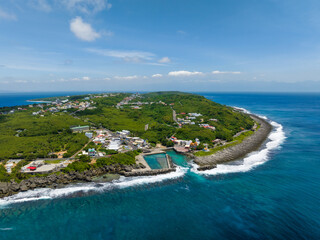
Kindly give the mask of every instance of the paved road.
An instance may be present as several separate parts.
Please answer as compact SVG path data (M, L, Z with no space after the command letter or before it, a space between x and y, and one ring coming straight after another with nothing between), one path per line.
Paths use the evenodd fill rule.
M176 112L173 108L172 110L173 112L173 119L178 125L178 122L176 116Z

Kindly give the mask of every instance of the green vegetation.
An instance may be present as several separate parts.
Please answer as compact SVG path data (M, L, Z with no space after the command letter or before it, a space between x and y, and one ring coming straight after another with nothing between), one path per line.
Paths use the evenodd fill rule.
M139 109L133 109L130 104L117 108L116 105L131 94L121 93L106 97L102 94L92 95L81 95L68 97L68 100L85 101L86 96L95 108L81 111L72 108L64 112L53 113L46 111L50 106L44 105L43 110L35 104L33 108L26 107L25 111L17 111L12 114L0 115L0 160L22 158L28 160L50 157L52 153L67 150L63 157L70 157L82 148L88 141L84 134L71 132L69 127L77 125L87 125L98 128L103 127L112 131L129 130L133 136L138 136L147 140L153 146L157 143L161 143L166 146L173 146L167 139L173 135L180 139L193 140L197 138L203 143L213 146L212 140L217 138L230 141L236 133L245 129L251 129L254 123L250 117L240 112L236 112L231 108L211 101L199 95L177 92L158 92L140 95L130 102L143 102ZM183 125L180 129L173 118L173 110L175 110L178 118L186 118L182 113L201 113L201 117L196 117L194 125ZM200 123L206 123L216 128L215 132L199 126ZM94 148L104 151L91 142L85 149ZM18 107L1 108L0 111L7 112ZM35 116L31 114L40 110L40 114ZM57 97L62 100L67 97ZM115 154L110 151L106 154ZM57 98L49 98L52 100Z
M63 159L57 159L53 160L49 160L43 161L47 164L55 164L60 163L64 161Z
M199 151L194 154L200 156L209 155L226 148L240 143L254 132L250 130L255 123L248 115L235 111L231 108L211 101L199 95L177 92L158 92L139 95L128 104L116 105L124 99L133 94L121 93L102 98L103 94L94 95L81 95L68 97L70 101L82 102L89 101L94 108L83 110L73 107L66 110L53 113L47 110L51 107L44 104L42 108L35 104L31 107L23 106L24 110L18 110L18 107L8 107L0 108L0 112L6 114L0 116L0 158L3 162L0 166L0 182L14 180L18 182L27 178L41 176L46 176L46 174L31 175L20 173L21 168L31 160L39 158L50 158L54 160L46 160L46 163L57 163L61 161L53 159L58 155L52 154L61 151L67 151L63 157L71 157L88 143L88 138L82 133L71 133L70 127L78 125L89 125L96 128L104 128L114 131L129 130L133 136L137 136L147 140L152 147L159 143L166 146L173 146L173 142L169 141L169 137L174 136L180 139L191 140L198 138L201 142L197 150L203 149L205 143L211 147L215 146L212 141L217 138L225 140L230 143L212 148L207 152ZM139 155L139 151L119 153L113 150L107 150L91 142L84 149L94 148L111 156L97 159L96 163L92 164L89 156L82 156L60 172L55 174L61 174L73 171L82 172L89 169L113 164L130 165L135 164L135 156ZM201 115L192 120L194 124L179 126L173 118L173 109L176 113L177 118L186 119L187 113L200 113ZM9 175L3 165L6 159L19 159L22 159L13 170ZM215 127L215 131L198 126L202 123ZM139 109L134 109L130 103L138 101ZM244 130L248 130L234 138L235 134ZM7 114L12 110L17 110L13 113ZM34 116L32 112L40 112ZM57 97L61 100L66 97ZM50 98L51 101L58 98Z
M45 113L44 117L32 115L33 109L31 110L17 112L13 114L5 115L5 118L0 123L0 160L11 158L13 159L22 158L31 160L37 158L42 158L49 157L49 153L63 150L67 150L70 156L78 151L88 140L84 134L71 134L69 128L73 125L79 125L83 124L83 121L64 113L52 114Z
M251 129L254 124L253 120L247 115L239 112L235 112L233 108L216 103L209 100L202 96L193 94L177 92L159 92L157 93L153 93L145 94L143 101L152 101L156 102L161 101L171 105L176 112L178 117L185 117L184 115L180 115L180 113L200 113L203 115L197 118L198 123L202 119L204 123L207 123L216 128L216 131L210 134L207 130L197 134L197 137L201 140L206 141L218 138L230 141L232 140L232 136L243 129ZM191 127L190 125L186 127L185 131L180 132L181 137L186 137L186 139L193 139L196 137L194 131L201 131L201 127L197 126ZM186 133L191 130L189 138ZM210 121L210 119L217 119L217 121Z
M79 159L79 161L76 161L68 165L69 166L61 170L65 173L73 171L80 172L82 172L89 169L97 167L102 167L108 165L117 164L126 165L130 165L135 164L135 156L136 156L141 152L139 151L132 151L124 153L120 153L113 155L110 157L101 158L97 159L96 163L94 164L90 164L91 160L89 156L86 156L82 155Z
M10 180L10 176L7 172L4 166L0 164L0 182L8 182Z
M129 151L131 152L121 153L115 154L108 158L99 158L96 163L97 168L98 167L101 167L107 165L117 164L126 165L130 165L135 164L135 156L139 155L140 151Z
M75 161L67 166L66 168L62 169L62 172L66 173L69 172L74 171L78 172L82 172L89 169L93 167L94 166L90 165L90 161L91 161L89 156L82 155L79 159L78 161Z

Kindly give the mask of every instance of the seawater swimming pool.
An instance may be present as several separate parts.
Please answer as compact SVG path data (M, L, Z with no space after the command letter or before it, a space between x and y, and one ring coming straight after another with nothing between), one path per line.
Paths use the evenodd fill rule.
M165 153L159 153L161 154L156 154L148 155L144 156L144 158L152 170L153 169L163 169L168 168L168 165L166 155Z

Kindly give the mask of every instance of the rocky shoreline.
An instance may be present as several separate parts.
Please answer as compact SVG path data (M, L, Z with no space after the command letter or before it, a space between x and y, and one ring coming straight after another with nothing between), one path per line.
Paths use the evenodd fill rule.
M12 180L9 182L0 182L0 198L10 196L22 192L30 190L37 188L46 188L44 187L53 188L57 188L61 186L76 182L92 182L94 177L101 176L105 174L117 174L127 176L129 176L130 171L131 172L135 173L131 176L143 176L149 173L148 175L153 175L163 173L157 171L157 173L152 170L146 170L144 165L140 164L130 165L122 165L117 164L113 165L105 166L103 167L90 169L80 173L78 172L73 172L57 174L52 174L48 176L44 177L32 177L28 179L23 180L19 183ZM163 170L169 170L168 168Z
M47 187L52 188L57 188L75 182L93 182L95 177L104 175L105 174L118 174L126 177L149 176L168 173L175 171L175 166L172 162L171 157L167 155L168 164L169 168L165 169L150 169L149 165L147 167L138 160L138 163L130 166L117 164L106 166L99 168L94 168L80 173L78 172L74 172L54 174L44 177L32 177L18 183L12 180L9 182L0 182L0 198L10 196L22 192L38 188L43 188ZM250 115L254 120L260 124L260 128L252 135L247 138L241 143L222 150L210 156L196 157L190 153L183 154L192 159L197 164L200 171L211 169L216 167L216 164L226 162L232 161L245 156L247 154L258 149L267 138L273 128L267 121L254 115Z
M48 176L44 177L32 177L28 179L23 180L19 183L12 180L9 182L0 182L0 198L6 197L22 192L30 190L37 188L58 188L71 183L80 182L94 182L94 178L108 174L117 174L122 175L126 177L147 176L152 176L160 174L163 174L175 171L175 167L170 156L166 154L169 168L165 169L151 169L143 164L139 163L132 165L122 165L118 164L106 166L100 168L96 168L90 169L80 173L78 172L73 172L57 174L52 174Z
M217 152L212 155L199 157L194 156L193 162L199 166L197 170L202 171L207 170L215 168L217 164L233 161L243 157L249 153L254 151L258 149L265 141L268 137L272 130L272 125L265 120L255 115L250 115L254 120L260 124L260 128L252 135L243 140L242 142L236 145L229 147Z

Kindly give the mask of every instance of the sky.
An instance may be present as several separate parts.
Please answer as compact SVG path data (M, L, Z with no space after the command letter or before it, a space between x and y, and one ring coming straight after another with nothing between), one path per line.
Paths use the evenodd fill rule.
M223 92L320 92L320 1L316 0L156 0L0 0L0 92L79 91L161 91L165 90Z

